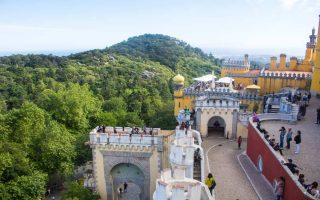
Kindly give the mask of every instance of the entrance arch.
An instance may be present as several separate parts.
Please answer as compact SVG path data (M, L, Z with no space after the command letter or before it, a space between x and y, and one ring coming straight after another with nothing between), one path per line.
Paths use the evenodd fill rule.
M144 199L144 193L149 191L144 191L144 185L145 179L144 174L140 168L133 164L129 163L120 163L113 167L110 172L110 176L112 180L113 190L113 196L115 200L119 199L124 200L135 200ZM128 185L126 194L125 192L124 194L124 185L125 181ZM118 189L121 188L123 192L121 195L121 199L118 193Z
M207 128L208 126L208 136L212 136L212 135L216 136L223 137L225 136L226 124L225 120L222 117L218 116L212 116L208 121Z

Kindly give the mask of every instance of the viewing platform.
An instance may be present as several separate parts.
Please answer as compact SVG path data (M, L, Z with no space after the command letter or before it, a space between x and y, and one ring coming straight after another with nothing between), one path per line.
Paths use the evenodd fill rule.
M101 128L99 131L99 127L94 128L90 133L90 145L124 145L147 146L162 146L163 144L163 135L161 135L161 131L160 128L147 128L143 131L141 128L137 128L137 131L132 131L132 128L126 127L125 128L119 127L106 127L104 132Z

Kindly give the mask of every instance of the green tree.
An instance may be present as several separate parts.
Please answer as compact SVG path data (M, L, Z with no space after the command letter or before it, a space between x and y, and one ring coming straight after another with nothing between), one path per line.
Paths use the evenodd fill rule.
M86 188L85 188L77 182L71 182L67 184L67 189L63 195L62 199L65 200L69 199L76 200L74 199L85 200L99 200L99 196L92 193L93 192Z
M49 90L45 90L38 100L38 104L43 108L51 113L54 119L55 119L59 122L64 124L67 128L72 129L76 131L83 131L89 129L89 119L94 116L101 108L101 101L93 95L89 89L88 85L81 86L77 84L71 84L65 89L61 89L56 92Z
M74 144L75 137L67 131L67 129L53 120L50 120L42 137L40 143L41 161L41 168L49 173L60 172L60 174L67 176L72 174L73 170L73 161L76 154Z
M3 186L3 184L0 188L5 190L4 191L2 191L8 193L2 196L10 196L9 200L10 199L14 199L29 200L39 199L43 197L45 193L45 189L47 178L46 174L39 172L35 171L32 175L28 176L20 176L10 181Z

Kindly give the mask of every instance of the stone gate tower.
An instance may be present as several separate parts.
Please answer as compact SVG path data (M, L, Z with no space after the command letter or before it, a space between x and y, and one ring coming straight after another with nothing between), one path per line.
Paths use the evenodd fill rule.
M158 174L163 167L168 167L168 162L167 158L168 150L164 142L169 139L160 133L160 129L153 129L151 135L149 129L145 133L140 129L134 134L131 133L131 129L119 127L116 128L108 127L103 131L97 127L90 132L90 145L92 149L93 157L93 165L95 185L95 189L103 200L112 200L116 198L119 187L123 189L124 182L127 182L130 188L135 188L135 190L130 190L130 194L128 193L123 195L131 195L125 198L130 199L137 199L148 200L152 198L152 194L155 189L156 178Z

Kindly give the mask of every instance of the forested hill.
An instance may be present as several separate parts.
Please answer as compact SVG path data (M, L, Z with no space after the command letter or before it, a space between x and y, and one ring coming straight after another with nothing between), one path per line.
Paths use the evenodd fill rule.
M185 42L169 36L158 34L147 34L143 35L132 37L127 40L102 50L93 50L77 54L70 56L73 58L82 60L86 64L102 64L107 60L102 57L108 55L122 55L127 57L132 60L146 60L160 63L160 64L169 68L174 72L184 75L187 79L188 82L193 78L204 74L211 73L213 69L218 75L220 72L220 68L218 67L219 59L205 53L199 48L194 48ZM93 57L96 60L92 60Z
M126 41L105 49L84 52L65 57L61 57L49 55L16 55L4 57L0 57L0 199L42 199L47 188L66 180L70 180L74 167L84 163L91 159L91 149L84 144L88 139L89 130L96 126L103 124L111 126L140 126L159 127L163 129L172 129L176 126L173 112L172 79L177 72L186 76L188 81L193 77L203 75L213 70L218 71L220 67L214 66L217 60L212 56L205 55L200 49L190 47L185 43L171 37L160 35L145 35L131 38ZM98 199L77 183L70 183L63 198Z
M160 63L169 67L175 71L178 65L179 61L183 58L191 57L206 60L210 60L215 61L212 56L210 57L201 50L202 49L192 47L185 42L169 36L158 34L147 34L139 36L132 37L127 40L112 46L109 48L109 52L120 53L118 54L129 56L133 58L138 57L151 60Z

